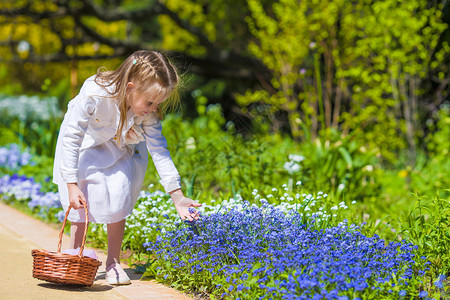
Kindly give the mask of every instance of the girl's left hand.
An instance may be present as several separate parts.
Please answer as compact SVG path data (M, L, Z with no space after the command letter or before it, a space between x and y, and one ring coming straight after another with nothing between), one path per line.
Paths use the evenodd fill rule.
M173 199L175 207L178 213L182 220L190 220L188 221L198 220L199 217L198 212L195 208L195 207L199 207L203 204L194 201L192 199L185 197L180 198L182 199Z

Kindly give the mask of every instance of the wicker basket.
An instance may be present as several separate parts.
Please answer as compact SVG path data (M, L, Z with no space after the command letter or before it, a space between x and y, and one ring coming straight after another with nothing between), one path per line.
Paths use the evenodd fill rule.
M77 285L90 286L93 284L98 268L102 263L98 260L88 257L82 255L85 245L88 226L88 211L86 203L83 201L86 219L86 224L82 244L78 255L74 255L63 253L61 253L62 236L63 236L64 229L71 207L67 210L59 237L58 249L57 252L37 249L32 250L33 262L33 277L42 280L63 284L73 284Z

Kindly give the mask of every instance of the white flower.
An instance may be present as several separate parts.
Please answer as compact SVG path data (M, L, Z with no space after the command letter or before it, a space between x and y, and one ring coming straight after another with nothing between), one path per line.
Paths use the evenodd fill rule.
M340 185L339 183L338 190L339 191L341 191L345 188L345 184L341 183Z
M186 142L186 149L195 149L196 147L196 142L194 137L189 137Z
M300 169L300 165L294 162L290 161L291 162L286 162L283 167L287 171L291 174L299 171Z
M372 172L374 168L372 165L368 165L364 167L363 170L367 171L368 172Z
M356 204L356 201L354 200L350 203L355 204Z
M296 184L298 186L302 184L302 181L297 181Z
M289 159L296 162L300 162L304 160L304 156L300 155L290 154L289 157Z
M125 143L128 144L137 144L143 141L145 141L145 139L142 134L143 133L144 133L143 129L139 126L135 124L128 130L128 131L125 136Z

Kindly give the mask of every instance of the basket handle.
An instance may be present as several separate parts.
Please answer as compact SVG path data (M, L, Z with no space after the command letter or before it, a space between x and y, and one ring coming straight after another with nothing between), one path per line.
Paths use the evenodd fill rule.
M81 247L78 256L82 257L83 250L84 250L87 233L89 221L87 204L84 200L80 198L80 200L83 204L83 205L85 212L85 217L86 223ZM70 205L65 215L65 216L59 236L58 250L56 251L59 253L61 252L62 240L64 229L70 210L73 207Z

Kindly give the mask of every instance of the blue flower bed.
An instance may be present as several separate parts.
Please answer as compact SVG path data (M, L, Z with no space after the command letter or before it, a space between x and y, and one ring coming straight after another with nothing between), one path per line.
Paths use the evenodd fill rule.
M56 218L60 223L64 218L64 212L62 209L59 199L59 193L55 192L43 192L41 184L34 181L35 180L24 175L20 176L16 174L11 175L13 176L7 175L0 177L0 197L7 203L11 203L15 201L20 202L26 202L28 207L32 210L37 210L36 213L43 219L51 221L55 221Z
M12 144L8 147L0 147L0 168L4 168L14 170L16 170L31 163L32 165L31 159L32 155L27 152L21 152L18 145Z
M264 202L261 207L251 206L247 203L242 210L232 209L223 213L214 213L179 228L158 236L155 243L146 243L145 246L156 255L156 260L152 265L155 275L173 283L182 282L186 287L204 291L220 297L258 299L345 299L349 296L356 299L369 293L377 295L419 293L408 289L408 281L415 276L423 276L424 270L417 274L413 271L415 260L424 260L415 256L416 246L402 242L386 242L377 236L367 237L359 232L360 227L342 222L336 227L321 229L315 228L314 219L308 224L302 223L302 216L294 210L286 213Z

